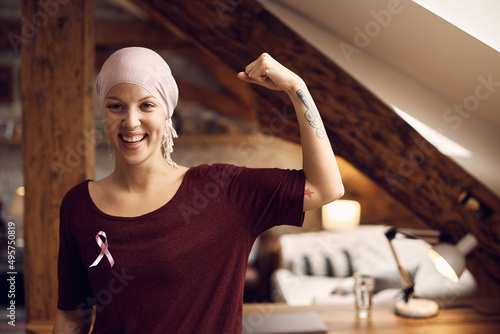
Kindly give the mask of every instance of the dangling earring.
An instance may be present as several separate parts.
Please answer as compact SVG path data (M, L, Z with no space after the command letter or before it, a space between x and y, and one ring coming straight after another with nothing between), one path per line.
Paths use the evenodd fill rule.
M113 159L113 155L112 153L110 141L108 139L108 151L110 159L111 160Z
M173 126L171 117L170 118L166 120L166 126L165 130L164 135L161 141L162 154L164 158L167 162L168 163L175 168L178 168L177 164L173 161L171 157L171 154L173 151L174 142L173 144L173 138L178 138L178 136Z

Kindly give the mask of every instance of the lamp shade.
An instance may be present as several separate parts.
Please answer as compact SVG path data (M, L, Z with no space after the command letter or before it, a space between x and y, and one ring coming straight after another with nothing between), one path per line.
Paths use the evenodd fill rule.
M324 229L329 230L340 230L352 228L357 227L360 223L360 212L361 210L359 202L351 200L337 200L323 206L322 211L322 224Z
M465 269L466 265L465 256L478 244L477 240L473 235L469 233L462 238L455 246L448 243L441 243L429 250L429 255L437 270L445 277L454 282L458 282L459 278Z

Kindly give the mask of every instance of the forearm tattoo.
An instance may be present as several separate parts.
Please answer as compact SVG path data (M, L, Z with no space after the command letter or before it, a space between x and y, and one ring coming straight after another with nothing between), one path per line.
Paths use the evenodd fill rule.
M303 91L299 89L296 93L298 97L299 97L306 108L306 112L304 113L304 117L312 128L316 129L316 136L321 139L325 139L326 135L324 128L321 121L319 113L307 96Z

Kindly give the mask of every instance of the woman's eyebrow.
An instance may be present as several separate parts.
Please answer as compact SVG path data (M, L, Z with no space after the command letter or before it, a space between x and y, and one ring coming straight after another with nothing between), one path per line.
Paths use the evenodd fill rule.
M139 101L148 100L146 99L155 98L151 95L144 97L138 100ZM106 99L112 99L116 100L121 101L119 98L111 96L109 96L104 99L108 100Z
M154 98L152 95L148 95L150 96L147 96L143 98L142 98L138 101L142 101L147 99Z

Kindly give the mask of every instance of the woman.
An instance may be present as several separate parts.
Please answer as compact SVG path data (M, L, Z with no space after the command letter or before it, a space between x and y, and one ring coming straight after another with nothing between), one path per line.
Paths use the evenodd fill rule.
M253 169L222 164L205 165L189 168L175 165L170 156L176 134L170 120L178 98L177 87L167 64L159 55L149 49L133 47L119 50L105 62L97 79L97 90L107 137L115 152L115 168L110 175L99 181L86 181L67 192L61 206L59 269L59 298L54 333L87 333L92 323L92 307L96 306L93 333L241 333L242 297L247 258L253 243L259 234L271 227L279 224L302 225L304 211L317 208L342 196L343 187L337 164L319 114L303 80L265 53L237 75L243 81L286 92L293 102L300 128L303 153L303 171L271 169Z

